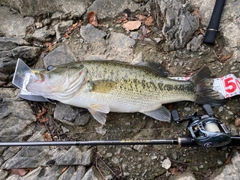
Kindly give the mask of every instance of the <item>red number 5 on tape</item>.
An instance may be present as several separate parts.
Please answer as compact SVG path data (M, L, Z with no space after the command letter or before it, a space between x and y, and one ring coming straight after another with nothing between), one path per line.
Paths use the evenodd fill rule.
M234 96L239 94L240 92L240 79L237 78L232 74L225 76L221 78L220 78L223 82L225 92L225 96L226 98Z

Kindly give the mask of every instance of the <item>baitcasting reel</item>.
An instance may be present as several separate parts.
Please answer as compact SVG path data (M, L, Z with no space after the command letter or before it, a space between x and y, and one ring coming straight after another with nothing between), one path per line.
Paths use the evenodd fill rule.
M172 113L173 120L178 123L185 121L189 121L188 127L187 127L191 135L194 140L199 146L208 147L222 147L230 143L231 141L230 131L227 128L220 120L215 117L211 107L208 103L202 106L206 113L206 115L197 115L197 112L192 115L181 120L180 119L177 110L173 110Z

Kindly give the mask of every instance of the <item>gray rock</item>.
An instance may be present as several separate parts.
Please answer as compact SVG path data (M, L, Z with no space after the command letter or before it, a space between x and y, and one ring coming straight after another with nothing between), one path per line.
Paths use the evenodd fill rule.
M82 26L80 30L80 33L83 38L86 41L90 43L92 43L96 41L104 41L104 37L107 35L106 32L103 31L96 28L93 25L89 24L85 25L87 26Z
M75 171L75 167L73 166L71 166L66 169L68 170L66 170L59 176L58 180L61 180L70 179L73 175Z
M61 45L59 46L55 49L51 51L48 55L43 58L44 63L45 67L48 67L50 65L58 65L67 63L76 61L76 60L73 54L68 46L64 45Z
M19 46L15 48L10 51L11 53L11 57L20 58L24 59L25 60L32 60L36 58L40 55L41 51L42 50L38 47L26 46Z
M193 174L190 172L186 172L179 174L175 176L175 175L170 177L169 180L196 180L194 174Z
M83 166L78 166L77 171L76 169L76 173L75 171L70 180L77 180L82 179L86 171L86 168Z
M128 62L131 63L134 57L133 47L135 44L135 40L121 33L118 33L112 32L110 37L108 41L109 41L109 51L106 52L108 59L112 60L116 60Z
M91 167L85 174L83 178L81 179L84 180L91 180L89 179L93 180L97 180L102 179L102 178L95 168L93 167Z
M2 53L0 51L0 72L4 74L2 74L0 75L0 79L3 80L7 80L7 79L14 71L16 63L17 62L16 59L14 59L10 57L6 56L8 57L1 57ZM7 54L9 53L7 52L6 52Z
M75 171L75 166L69 166L66 171L65 170L63 174L61 174L61 176L57 179L60 180L70 180L71 178L74 174L76 170ZM80 167L85 168L83 166ZM84 172L83 175L85 172L84 170Z
M79 108L75 108L71 106L65 104L59 103L57 103L54 113L54 118L64 123L71 125L85 125L89 121L91 116L90 115L87 111L84 110Z
M47 146L25 146L13 157L7 160L2 166L3 169L23 168L35 168L44 164L50 157L49 152L50 148ZM28 141L44 141L42 134L44 132L38 132L34 134Z
M13 174L11 175L10 176L5 179L7 180L19 180L20 179L19 175Z
M8 171L1 169L0 170L0 180L5 180L7 178L8 172Z
M85 13L89 1L87 0L80 1L76 0L65 1L65 0L54 1L44 0L36 0L32 1L24 0L20 1L16 0L1 0L0 4L3 5L9 6L19 11L21 15L28 16L39 16L37 15L52 13L58 11L62 12L65 14L69 14L70 19L71 18L78 17L82 16L83 13Z
M234 156L231 160L231 163L230 163L226 165L225 166L220 174L213 178L210 179L217 180L221 179L230 180L237 180L239 179L240 165L240 154L236 152ZM216 174L215 172L214 174Z
M2 156L4 161L7 161L5 160L12 158L16 153L17 155L17 153L21 148L22 147L17 147L11 146L13 147L9 147L6 151L5 150Z
M20 39L16 38L1 38L2 41L3 39L3 44L5 44L6 45L4 49L6 49L8 48L9 50L0 51L0 80L2 81L2 85L6 84L13 73L14 72L17 61L18 58L22 58L24 60L29 60L33 61L35 59L39 56L41 52L39 47L23 46L16 46L19 44L26 44L25 41L21 41Z
M73 23L73 21L71 20L67 21L64 21L59 23L55 25L56 37L58 39L60 39L62 36Z
M203 35L199 35L199 36L193 38L187 45L187 50L191 50L192 52L196 52L201 46L203 38Z
M135 40L134 40L131 38L121 33L118 33L112 32L110 37L109 39L109 43L112 48L121 49L119 48L125 49L133 47L135 44Z
M130 37L134 39L139 39L140 38L140 34L136 31L132 31L130 34Z
M94 160L94 154L95 156L94 149L92 148L88 150L83 152L82 155L81 164L85 166L88 166L92 164Z
M133 12L137 10L140 6L140 5L136 3L131 0L120 1L118 0L95 0L92 5L88 8L88 12L93 11L95 11L97 15L98 19L111 18L113 18L126 9L130 9Z
M17 38L5 37L0 37L0 51L5 51L13 49L17 47L17 46L28 45L30 44L21 38Z
M168 41L169 47L172 50L176 49L183 48L186 44L191 38L192 34L198 29L199 25L199 21L196 16L192 15L189 11L189 7L188 4L182 4L180 0L176 0L166 1L162 0L157 2L160 8L160 13L164 15L165 19L164 25L162 30Z
M11 12L9 8L8 7L0 6L0 24L1 24L0 28L0 32L1 32L7 37L18 37L22 38L26 36L25 35L26 27L27 27L34 24L34 19L31 17L23 17L17 13Z
M62 174L62 170L66 167L53 166L51 167L39 167L28 173L28 174L21 178L23 180L31 180L36 179L36 180L44 178L44 180L58 180L58 177Z
M51 41L56 32L52 29L50 28L49 30L47 26L46 26L40 29L36 29L32 35L31 36L30 34L28 38L32 38L37 40L45 42L46 41Z
M89 150L85 152L81 152L77 147L73 146L67 151L68 152L56 154L53 160L54 161L54 165L60 165L58 166L67 165L79 165L88 166L92 164L93 162L93 160L94 154L92 149L89 149Z
M32 134L33 128L31 124L36 121L36 118L27 102L17 99L17 95L15 94L15 90L10 88L6 89L2 88L0 90L0 100L1 98L0 107L0 125L1 129L0 130L1 141L6 141L19 140L21 141L25 135L27 135Z

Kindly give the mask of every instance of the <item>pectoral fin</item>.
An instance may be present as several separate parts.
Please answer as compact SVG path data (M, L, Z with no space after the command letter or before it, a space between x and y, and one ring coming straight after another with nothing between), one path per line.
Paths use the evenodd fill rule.
M106 114L109 113L110 109L108 105L98 104L90 104L89 108L88 109L89 111L96 120L101 124L105 124L106 120Z
M144 114L158 120L163 121L170 122L171 118L171 114L169 110L163 106L159 107L161 108L155 110L146 112L141 112Z

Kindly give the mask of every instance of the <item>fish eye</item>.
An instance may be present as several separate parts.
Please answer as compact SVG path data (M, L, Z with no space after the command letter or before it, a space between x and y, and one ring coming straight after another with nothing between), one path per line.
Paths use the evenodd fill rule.
M47 67L47 71L51 71L54 67L53 65L50 65Z

